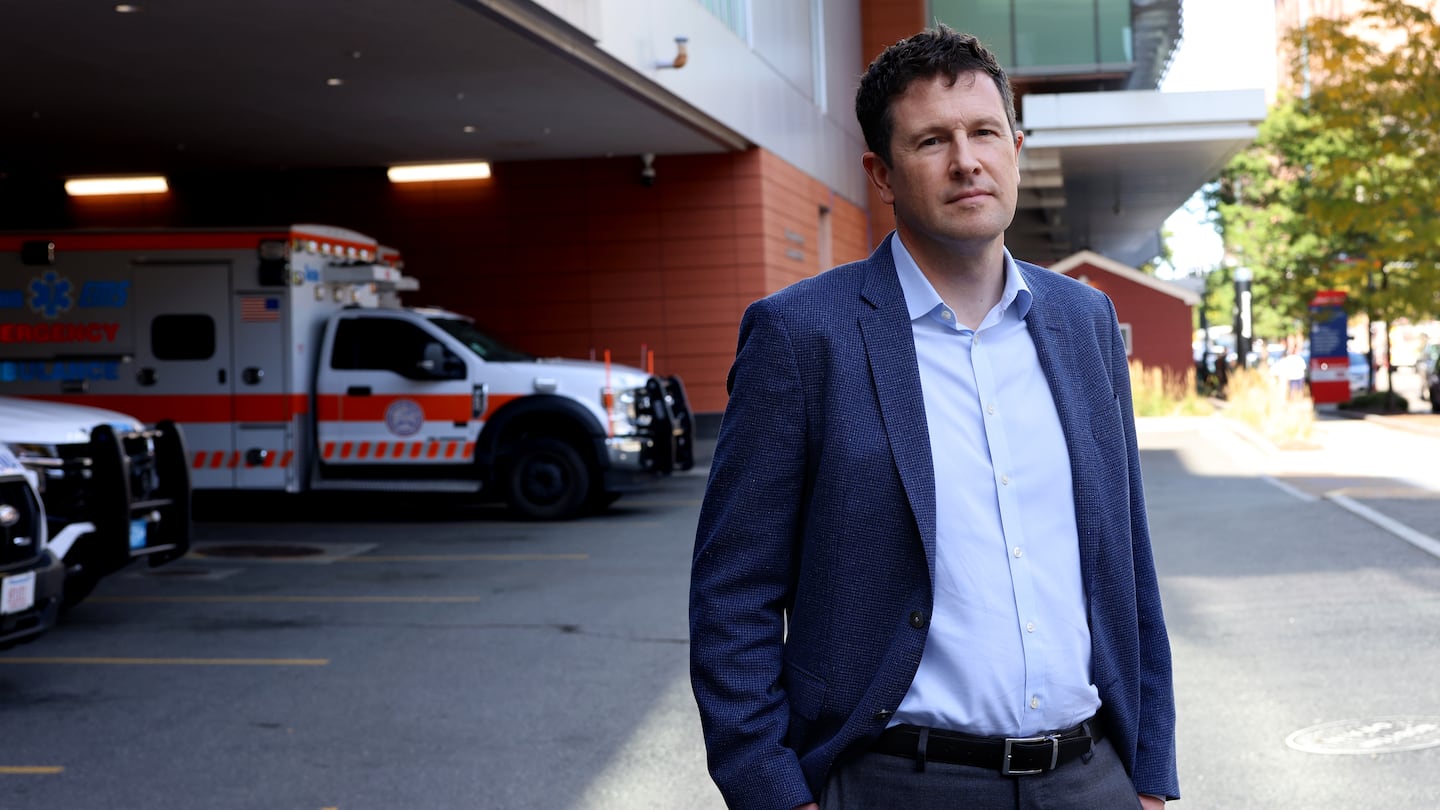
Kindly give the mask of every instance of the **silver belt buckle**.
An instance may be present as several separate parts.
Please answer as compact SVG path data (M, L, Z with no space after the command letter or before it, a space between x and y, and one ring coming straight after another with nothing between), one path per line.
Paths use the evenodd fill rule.
M1059 748L1060 740L1058 734L1038 737L1022 738L1006 738L1004 745L1004 754L1001 771L1004 776L1022 776L1039 774L1049 770L1054 770L1058 763ZM1011 768L1012 748L1014 744L1023 744L1044 743L1048 741L1051 745L1051 762L1048 768L1043 768L1024 770L1015 770Z

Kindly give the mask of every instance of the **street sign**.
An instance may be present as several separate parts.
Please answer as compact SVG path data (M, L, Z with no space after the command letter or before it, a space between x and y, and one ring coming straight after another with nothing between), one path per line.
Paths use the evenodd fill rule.
M1346 293L1342 291L1323 290L1316 293L1310 304L1310 393L1312 401L1317 404L1339 403L1350 401L1347 319L1345 311Z

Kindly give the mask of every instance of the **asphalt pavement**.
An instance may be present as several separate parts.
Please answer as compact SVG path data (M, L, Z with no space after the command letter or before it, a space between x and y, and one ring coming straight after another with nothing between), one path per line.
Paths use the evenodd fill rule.
M1333 415L1319 420L1311 448L1279 450L1225 419L1142 420L1141 434L1152 534L1175 659L1182 808L1429 809L1440 805L1440 678L1440 516L1440 437L1431 427L1395 420L1354 419Z
M130 569L108 580L58 628L30 645L0 652L0 810L145 810L287 808L302 810L539 810L718 810L724 805L708 778L687 672L686 601L689 556L706 472L700 469L618 502L608 513L557 525L514 521L500 510L406 497L328 497L297 503L248 497L205 513L196 554L162 570ZM1182 804L1195 810L1440 808L1440 560L1429 546L1440 532L1440 428L1427 413L1383 419L1323 418L1309 450L1279 450L1222 417L1140 420L1139 429L1155 552L1175 658Z

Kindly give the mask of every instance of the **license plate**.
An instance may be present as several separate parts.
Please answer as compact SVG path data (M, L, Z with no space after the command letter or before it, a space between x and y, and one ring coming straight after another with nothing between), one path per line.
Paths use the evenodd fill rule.
M129 549L134 550L143 548L147 545L148 537L148 531L149 521L142 519L133 519L130 524Z
M0 614L12 614L22 612L33 607L35 598L36 576L35 571L22 574L6 577L0 583Z

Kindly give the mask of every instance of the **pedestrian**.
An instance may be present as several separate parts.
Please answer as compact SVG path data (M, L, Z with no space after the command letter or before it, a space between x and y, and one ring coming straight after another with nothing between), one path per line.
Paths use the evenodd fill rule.
M1178 795L1170 656L1149 539L1124 344L1110 299L1086 285L1011 257L1003 243L1016 206L1020 144L1010 83L992 54L974 38L941 26L893 44L870 65L857 91L856 112L868 146L862 163L881 200L894 208L896 226L868 259L838 267L755 302L745 312L696 540L690 598L692 678L713 777L730 807L748 810L891 808L1153 808Z

